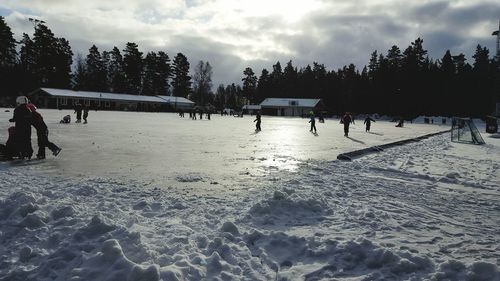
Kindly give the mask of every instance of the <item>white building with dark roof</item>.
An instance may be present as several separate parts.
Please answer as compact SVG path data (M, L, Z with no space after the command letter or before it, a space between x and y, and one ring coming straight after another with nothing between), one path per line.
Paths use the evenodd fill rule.
M90 107L91 109L112 110L150 111L162 111L188 109L194 107L194 102L181 97L159 96L148 96L101 92L79 91L63 89L45 88L40 88L27 95L36 106L46 108L55 108L59 109L72 108L78 103Z
M262 114L268 115L281 116L306 116L312 111L318 111L322 109L323 105L320 99L311 99L289 98L267 98L260 104L261 108Z

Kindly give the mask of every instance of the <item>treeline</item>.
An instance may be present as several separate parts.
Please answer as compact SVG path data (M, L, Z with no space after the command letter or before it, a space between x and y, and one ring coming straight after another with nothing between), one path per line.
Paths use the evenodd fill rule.
M137 44L129 42L121 52L116 46L111 50L102 52L94 45L89 49L88 53L84 58L80 53L76 57L75 68L72 72L73 60L73 53L68 41L64 38L57 38L49 28L42 22L36 21L32 38L27 34L23 34L21 42L16 42L10 28L0 16L0 68L4 89L1 95L15 95L29 92L39 87L46 87L109 92L143 95L167 95L171 93L177 96L188 97L192 92L191 88L192 80L189 74L189 63L186 57L181 53L176 54L172 63L166 52L149 52L144 55L139 49ZM19 44L19 53L15 48Z
M21 41L17 42L4 18L0 16L0 70L1 96L16 95L29 92L39 87L68 88L81 90L111 92L144 95L172 95L190 98L199 105L212 105L218 108L238 108L245 104L256 104L268 97L301 98L321 98L330 113L354 112L399 115L440 115L481 116L494 112L494 103L499 100L500 86L500 71L499 58L490 58L488 49L478 45L471 65L466 60L464 54L453 55L448 50L441 59L435 60L429 57L423 46L423 40L418 38L402 51L398 46L394 46L385 53L373 52L367 66L360 70L352 64L336 70L327 70L323 64L315 62L311 65L299 68L290 61L283 67L279 61L273 65L271 70L263 69L258 77L251 68L246 68L243 72L241 85L220 85L212 92L212 66L207 62L200 61L194 68L193 77L189 76L190 63L182 53L178 53L171 61L167 53L162 51L145 53L140 52L137 44L129 42L122 51L117 46L110 50L100 51L94 44L85 56L78 54L73 63L73 53L67 39L55 37L51 30L42 22L36 21L33 36L23 34Z
M341 113L347 111L363 113L376 113L411 116L421 115L482 116L494 112L495 102L500 101L500 71L499 58L490 58L488 49L478 45L471 65L467 62L464 54L453 55L448 50L440 60L431 60L423 46L423 40L419 37L403 51L397 46L393 46L384 54L374 51L371 55L369 62L361 71L351 64L335 71L326 69L324 65L317 62L298 69L289 61L283 69L279 61L272 68L272 72L263 69L258 80L251 69L246 68L243 80L243 91L247 96L254 90L254 101L260 101L267 97L321 98L331 113Z

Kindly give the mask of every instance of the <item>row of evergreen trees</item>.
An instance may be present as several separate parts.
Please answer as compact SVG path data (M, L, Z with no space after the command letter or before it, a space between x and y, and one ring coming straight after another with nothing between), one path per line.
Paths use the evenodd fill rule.
M371 55L369 62L361 71L352 64L336 70L327 70L323 64L317 63L298 68L289 61L283 69L279 61L272 66L272 71L263 68L258 78L250 67L243 71L242 85L219 85L213 94L212 89L212 66L207 62L200 61L194 68L193 78L189 76L190 63L182 53L177 54L172 62L166 52L149 52L144 56L135 43L127 43L123 52L116 47L111 50L101 52L94 44L85 57L78 53L73 72L73 53L68 41L63 38L57 38L43 22L36 22L33 37L23 33L21 42L16 42L10 28L0 16L0 82L3 86L2 95L15 95L28 92L39 87L70 88L81 90L111 92L146 95L168 95L187 97L202 105L211 104L218 108L238 108L245 104L258 103L268 97L301 98L321 98L330 113L340 113L345 111L402 115L466 115L479 116L491 113L500 92L500 66L498 57L490 58L488 49L478 45L471 65L467 63L464 54L452 55L448 50L440 60L430 59L423 45L423 40L418 38L403 51L395 45L384 54L374 51Z
M297 97L322 98L330 112L339 113L347 111L356 112L414 116L423 114L430 115L481 116L494 112L495 103L500 101L500 70L499 57L490 58L488 49L478 45L473 56L474 61L472 65L468 64L464 54L452 55L449 49L440 60L431 60L423 46L423 40L419 38L403 51L397 46L392 46L385 55L374 51L371 55L368 65L360 71L352 64L335 71L326 69L323 64L316 63L297 69L290 60L283 69L279 61L274 65L271 72L264 68L258 80L251 69L247 68L243 80L243 94L253 100L259 101L266 97Z

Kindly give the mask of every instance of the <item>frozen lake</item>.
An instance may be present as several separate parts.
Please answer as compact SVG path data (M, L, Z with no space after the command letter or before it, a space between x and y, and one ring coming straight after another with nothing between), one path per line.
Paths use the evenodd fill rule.
M351 125L350 138L343 137L343 125L339 124L339 120L327 120L323 123L316 122L318 133L317 137L309 132L308 119L262 116L262 132L255 133L254 115L241 118L229 116L212 115L210 120L192 120L188 117L182 118L173 113L160 113L93 111L89 113L89 124L76 124L74 111L39 109L50 130L49 139L64 149L58 158L50 156L45 161L36 163L39 169L62 175L106 177L137 180L146 183L176 184L186 182L210 182L225 185L236 180L246 180L253 177L265 176L271 171L296 169L298 164L309 159L324 160L336 159L338 154L367 147L391 142L449 129L446 125L408 124L403 128L395 128L395 123L380 120L372 124L371 133L366 133L362 119ZM0 118L1 142L5 142L7 138L7 128L14 124L7 121L13 114L1 108ZM59 124L59 120L66 114L72 115L72 124ZM36 134L33 128L32 143L36 151Z

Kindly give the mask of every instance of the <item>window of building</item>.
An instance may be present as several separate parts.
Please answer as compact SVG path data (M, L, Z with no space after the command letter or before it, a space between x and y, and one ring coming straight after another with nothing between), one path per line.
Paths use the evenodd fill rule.
M109 101L105 101L105 107L108 108L111 106L111 105Z
M90 100L85 100L85 102L84 102L86 106L90 106Z
M67 98L58 98L59 100L59 104L62 105L67 105L68 103Z

